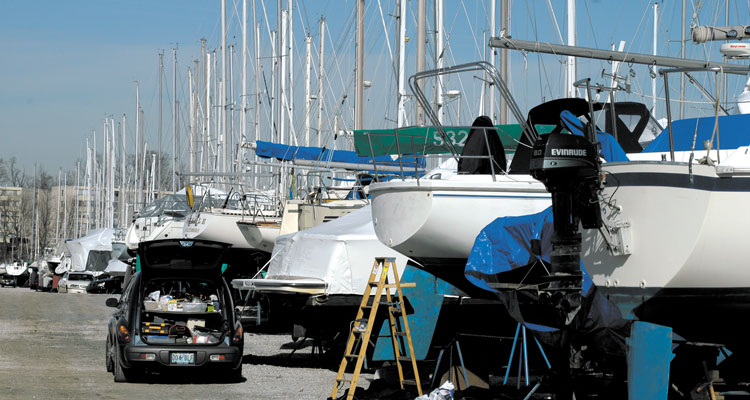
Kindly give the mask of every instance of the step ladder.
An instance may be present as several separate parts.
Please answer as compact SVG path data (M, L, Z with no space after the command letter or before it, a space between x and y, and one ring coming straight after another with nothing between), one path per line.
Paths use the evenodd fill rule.
M419 395L422 395L421 384L417 367L416 361L413 357L414 351L406 314L403 310L404 303L402 288L416 287L415 283L400 283L394 258L377 257L375 261L356 318L353 323L342 360L330 398L335 400L338 393L345 383L350 383L346 399L353 400L360 373L366 354L376 317L378 308L381 304L387 307L391 336L401 389L406 385L415 385ZM410 362L414 373L414 379L404 379L404 371L401 362ZM353 373L349 379L344 378L349 361L355 361ZM388 273L391 269L394 283L388 283ZM401 354L401 344L408 348L408 354ZM403 320L403 330L399 330L399 315ZM389 289L396 289L397 298L393 298ZM385 294L385 302L380 301ZM371 292L375 289L374 296Z

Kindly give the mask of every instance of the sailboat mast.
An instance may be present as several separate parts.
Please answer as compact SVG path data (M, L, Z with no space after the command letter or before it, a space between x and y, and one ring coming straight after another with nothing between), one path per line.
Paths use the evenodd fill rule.
M405 101L406 97L405 86L405 52L406 30L406 0L398 0L399 14L398 12L399 28L399 32L398 41L399 45L398 62L398 100L397 123L397 127L403 127L406 123Z
M311 45L312 39L309 33L306 37L306 48L305 71L305 146L310 146L310 122L311 100L310 96L311 66Z
M67 238L67 229L68 221L67 214L68 216L67 197L67 172L63 176L64 180L63 187L63 234L62 238L63 240Z
M109 212L108 219L108 226L113 229L115 221L115 186L116 164L115 149L116 137L115 122L113 118L110 118L110 128L111 136L109 142L109 183L109 191L108 208Z
M234 72L233 68L235 56L235 50L234 45L229 45L228 48L229 52L228 75L228 80L227 84L229 93L228 98L229 99L227 108L228 116L227 118L228 122L228 131L226 139L226 144L228 156L228 163L227 168L229 168L228 172L235 172L234 164L235 166L234 143L235 136L234 117Z
M255 130L253 140L260 140L260 81L259 77L261 76L260 67L260 25L257 21L257 10L256 1L252 0L252 13L254 33L253 42L254 63L255 85L254 124Z
M659 7L658 2L654 2L653 9L653 49L652 53L655 57L657 54L657 45L658 23L658 9ZM655 69L654 69L651 81L652 99L652 105L651 114L655 116L656 104L656 78Z
M286 99L287 95L287 61L288 53L287 55L288 46L287 42L289 39L287 34L288 14L287 10L281 10L281 25L279 29L280 39L281 46L279 50L280 60L279 87L278 116L279 126L280 142L286 144L291 144L291 143L286 136L286 113L287 103Z
M160 50L159 55L159 106L158 129L158 142L157 146L158 156L158 166L156 174L156 180L160 183L156 186L160 192L162 186L160 185L161 179L161 166L162 144L162 139L163 135L162 131L163 123L163 78L164 74L163 59L164 52Z
M510 13L509 0L501 0L501 30L504 30L506 36L510 36ZM509 82L508 70L509 62L508 58L509 56L509 51L503 48L500 52L500 76L506 83ZM508 119L507 114L507 104L504 97L500 95L499 102L499 112L498 124L507 124Z
M74 235L76 238L81 236L80 235L79 201L80 189L80 161L78 161L76 169L76 188L74 198L75 202L74 213Z
M576 46L576 0L567 0L567 46ZM571 56L567 57L566 72L566 96L571 98L577 95L575 88L573 85L576 79L576 58Z
M221 130L220 132L221 160L221 172L227 172L227 148L226 144L227 136L227 106L228 102L226 94L227 70L226 45L226 0L221 1L222 6L221 10L222 16L222 27L221 60L222 65L221 69L221 79L220 102L221 100L220 115Z
M682 0L681 28L681 58L685 60L686 54L686 40L685 36L686 32L686 0ZM684 119L685 76L685 74L680 74L680 105L679 109L680 113L680 119Z
M210 152L211 130L211 112L212 108L210 100L211 96L211 84L212 80L211 75L211 53L206 53L205 64L206 75L205 76L205 109L204 137L203 152L205 165L204 168L204 172L208 172L212 166L210 159L211 159Z
M178 165L178 150L179 146L178 127L178 112L179 112L177 96L177 70L178 66L177 53L177 48L173 48L173 98L174 102L173 107L174 107L173 116L173 146L172 169L172 177L171 175L172 189L173 193L177 191L177 181L176 176Z
M488 83L489 110L488 114L493 122L497 120L497 116L495 113L495 95L496 91L491 84ZM496 0L490 0L490 37L496 36ZM488 48L490 65L494 68L496 65L496 50L489 46L489 42L485 42Z
M319 47L320 45L318 80L318 118L317 141L317 146L321 147L324 120L323 119L323 115L324 101L323 92L324 74L325 38L326 22L325 18L320 18L320 40Z
M444 16L443 15L444 5L443 0L436 0L435 5L435 61L436 69L443 68L444 43L443 20ZM437 77L436 92L436 107L438 111L438 121L442 123L444 120L445 115L444 104L444 98L443 75L438 75Z
M36 188L37 174L37 166L35 162L34 167L34 173L33 196L33 201L32 224L32 244L33 248L32 251L32 255L33 259L36 259L36 254L37 232L37 225L38 221L37 216L37 192Z
M125 196L126 192L126 164L127 160L126 143L126 116L123 112L121 124L121 147L120 151L121 165L121 174L119 198L120 214L120 226L123 228L127 226L128 217L127 216Z
M247 122L246 118L247 108L247 22L248 13L247 8L247 0L243 0L242 15L242 46L241 55L242 59L241 84L242 85L241 92L240 135L241 139L240 143L247 142L247 135L246 128ZM240 161L244 160L244 157L240 157ZM239 150L240 151L244 153L244 151Z
M139 209L142 199L142 194L141 190L142 186L142 172L139 168L139 153L143 148L142 144L144 139L141 136L140 122L141 114L140 110L139 87L138 81L136 81L136 111L135 134L135 158L134 165L135 181L134 204L134 212Z
M192 69L188 68L188 82L189 104L188 103L189 110L188 117L189 115L188 144L188 156L189 170L192 172L196 171L195 168L195 129L196 131L195 98L193 80ZM198 63L196 59L195 63L197 68Z
M417 14L417 35L416 66L416 73L423 72L425 69L425 57L426 37L425 33L426 21L426 5L425 0L418 0ZM424 111L418 103L416 111L416 125L423 126L425 122L424 115ZM416 85L421 86L418 82ZM359 0L363 2L365 0Z
M62 172L60 167L58 172L57 199L57 205L56 226L55 235L56 243L59 242L60 238L59 234L60 230L60 221L61 189L61 176Z
M355 104L355 120L354 129L358 130L363 128L363 106L364 84L363 72L364 62L364 0L357 0L357 5L356 14L357 18L356 33L356 81ZM424 0L420 0L421 4L425 1Z
M289 126L289 138L288 140L289 144L297 144L297 140L294 134L293 118L294 114L294 54L293 50L294 36L293 29L294 25L293 2L292 0L288 0L288 35L287 39L288 47L288 55L289 73L288 71L289 86L287 99Z
M86 177L87 183L86 206L87 209L86 214L86 225L84 231L87 233L91 226L90 220L91 214L91 204L92 182L92 176L91 178L92 170L92 161L91 150L89 146L88 137L87 139L87 145L86 143L87 151Z
M199 167L203 173L204 172L208 171L208 164L207 141L209 125L208 110L208 92L207 88L208 84L207 72L208 66L208 59L209 55L206 51L206 39L201 39L201 63L203 63L200 73L196 69L196 74L202 77L199 87L195 89L200 92L198 96L198 103L197 107L201 109L201 102L206 100L202 107L204 118L201 131L201 162ZM197 111L196 113L196 120L197 118Z

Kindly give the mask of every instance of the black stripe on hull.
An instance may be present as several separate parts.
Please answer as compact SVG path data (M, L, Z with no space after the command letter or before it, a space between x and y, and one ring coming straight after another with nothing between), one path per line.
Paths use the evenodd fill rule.
M708 177L694 174L691 182L689 174L648 172L625 172L623 173L611 173L607 175L607 180L606 185L613 188L625 186L659 187L682 188L686 188L697 190L719 192L739 192L750 191L750 178L733 177L729 178Z

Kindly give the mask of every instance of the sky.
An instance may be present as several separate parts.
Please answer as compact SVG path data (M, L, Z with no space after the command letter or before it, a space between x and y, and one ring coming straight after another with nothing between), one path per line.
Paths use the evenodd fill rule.
M6 0L0 10L0 158L16 157L29 172L38 164L50 172L75 169L76 160L85 159L86 138L93 143L97 134L100 147L105 117L119 122L126 113L127 140L134 141L135 84L138 80L149 148L156 147L158 104L158 53L164 51L163 149L171 150L172 49L178 48L178 101L187 105L187 70L200 55L200 38L207 39L209 51L220 46L220 0L116 0L36 1ZM327 19L329 33L326 45L327 84L324 102L327 115L332 115L329 131L352 128L354 49L354 0L294 0L294 75L295 131L299 139L303 136L304 50L305 32L313 36L313 54L317 54L320 16ZM396 50L393 0L366 0L365 32L366 50L365 79L374 83L366 92L365 127L384 128L395 126L395 82L391 60ZM651 53L653 1L577 0L578 44L585 47L607 48L623 39L629 51ZM444 24L447 36L446 66L482 59L485 39L489 32L489 1L446 0ZM511 54L511 88L522 110L563 93L561 57ZM565 0L511 0L511 33L515 38L559 43L566 33ZM660 0L659 54L679 56L680 1ZM259 10L266 4L267 19L259 12L263 72L251 74L270 86L270 31L276 29L276 1L255 1ZM241 37L239 30L242 1L228 0L228 44L237 48L233 66L238 100ZM445 89L462 88L462 120L476 111L479 80L449 81ZM701 9L688 9L688 18L703 24L724 22L724 2L701 2ZM407 76L415 71L416 0L407 3ZM718 59L717 44L699 46L688 44L688 58ZM601 80L601 69L611 69L607 61L580 62L578 76L588 75ZM634 92L651 94L646 67L624 67L635 71ZM730 1L730 24L748 20L748 2ZM262 126L270 124L269 107L263 106ZM180 129L186 131L187 118L181 114ZM733 82L733 94L745 83ZM457 104L446 106L449 112L457 113ZM428 22L432 30L431 4L428 8ZM313 56L313 69L317 72L317 55ZM641 96L635 100L650 102Z

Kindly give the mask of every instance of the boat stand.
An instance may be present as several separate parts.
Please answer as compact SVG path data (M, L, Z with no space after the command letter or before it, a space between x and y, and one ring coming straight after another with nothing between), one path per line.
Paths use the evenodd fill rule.
M454 365L453 360L453 354L454 346L457 351L457 353L461 367L461 369L466 387L469 387L469 382L459 341L455 338L453 338L450 343L440 350L431 382L431 387L436 387L436 380L438 377L438 371L442 361L446 348L449 352L449 360L448 365L449 369L449 373L451 373ZM451 380L456 384L456 389L460 389L458 385L458 380Z
M519 353L517 389L520 389L522 370L522 366L525 378L525 386L529 386L528 358L527 341L526 328L523 324L519 322L515 333L506 371L503 385L507 384L508 379L516 347L519 337L519 332L522 332L522 346L519 344ZM551 369L551 365L539 341L534 336L534 339L541 354L544 359L548 369ZM536 384L532 390L527 396L527 398L533 394L537 390L541 383L541 381Z

